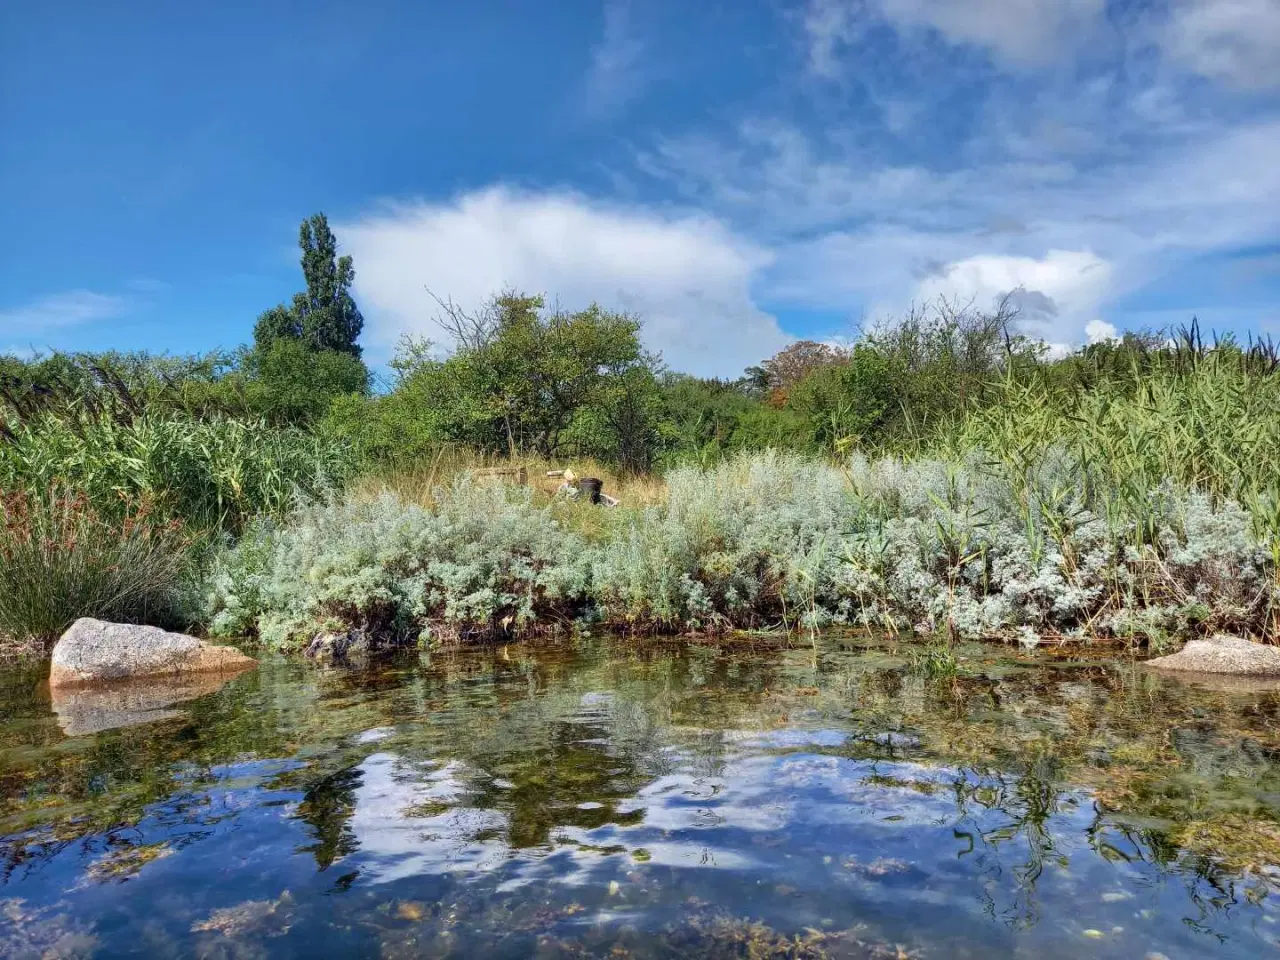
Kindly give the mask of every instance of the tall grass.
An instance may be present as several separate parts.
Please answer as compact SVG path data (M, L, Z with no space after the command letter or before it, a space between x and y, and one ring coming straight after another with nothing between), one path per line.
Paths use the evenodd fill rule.
M286 510L298 495L310 496L331 485L340 484L352 471L351 457L343 445L298 429L273 427L261 422L222 418L200 419L176 413L142 413L127 419L102 412L72 416L44 413L9 425L0 439L0 489L38 491L55 486L80 491L103 512L118 512L122 505L145 501L156 514L179 518L192 529L237 529L259 513L277 514Z
M0 640L47 642L80 615L180 626L182 609L190 610L191 570L206 557L217 535L239 532L258 515L283 515L297 502L343 481L354 465L344 447L302 431L219 417L200 419L175 411L138 412L125 416L107 409L37 410L0 428L0 488L3 492L4 530L0 534Z
M1010 377L996 386L990 402L943 432L933 452L956 461L972 450L982 450L1011 475L1022 475L1052 447L1066 451L1075 461L1090 501L1105 516L1119 522L1135 521L1134 534L1149 539L1157 500L1151 495L1166 485L1207 493L1217 503L1233 501L1249 510L1260 538L1272 542L1280 540L1280 376L1254 370L1235 352L1210 351L1193 363L1172 364L1125 380L1099 384L1088 390L1060 390L1040 377L1027 382Z
M53 640L78 617L88 616L121 621L173 624L182 617L190 540L178 521L158 521L147 505L128 507L115 517L103 517L83 493L73 494L55 486L36 492L17 491L0 496L0 638L44 644Z

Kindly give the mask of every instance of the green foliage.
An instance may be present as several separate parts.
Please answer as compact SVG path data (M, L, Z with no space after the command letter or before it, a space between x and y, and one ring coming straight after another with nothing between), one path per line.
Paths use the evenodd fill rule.
M51 643L76 619L85 615L117 621L174 623L182 617L189 562L189 541L176 522L159 522L146 505L129 507L117 516L103 516L83 494L70 494L57 485L34 492L16 491L0 496L0 638Z
M1236 504L1162 482L1151 497L1157 516L1105 516L1098 510L1112 495L1089 484L1077 460L1056 449L1018 471L980 452L958 461L853 458L846 470L789 453L740 454L705 470L688 466L669 472L667 501L652 507L606 511L579 505L562 514L536 504L529 491L458 487L439 492L435 509L405 504L388 495L376 501L340 500L305 509L276 533L266 553L255 543L247 561L226 560L249 572L224 577L210 612L239 630L251 622L271 642L290 643L326 629L350 629L383 641L440 629L449 635L490 636L532 630L576 616L625 630L666 631L814 627L842 624L972 639L1000 638L1032 645L1046 637L1108 635L1158 643L1170 635L1227 631L1273 636L1277 568L1270 552L1253 534L1251 515ZM1153 523L1149 539L1134 536L1139 523ZM238 583L259 584L250 600Z
M221 418L196 419L182 414L144 413L123 422L106 412L68 417L47 413L14 425L0 444L0 489L11 491L42 491L56 485L84 493L97 508L111 515L139 501L149 502L164 518L178 518L194 529L235 529L258 513L278 513L287 509L299 495L313 495L329 485L342 482L353 466L348 451L340 444L294 428L273 427L260 421Z
M279 423L309 423L322 418L336 398L369 393L369 376L357 341L365 322L349 291L355 274L350 256L337 257L337 242L322 213L301 223L299 243L306 290L295 295L291 306L279 305L261 314L254 328L254 348L244 354L239 375L249 408L254 414Z
M332 350L314 351L299 340L281 339L250 353L245 362L244 394L247 406L253 413L276 423L310 423L322 418L339 397L363 397L368 394L369 380L368 370L359 358L349 353Z
M434 357L428 343L406 339L392 365L398 377L392 393L363 405L350 401L336 405L325 427L355 443L375 461L395 463L419 460L440 444L454 444L489 453L595 457L638 471L652 467L658 447L662 406L655 359L642 351L636 320L594 307L574 313L544 312L542 299L508 294L495 299L480 314L468 315L447 304L446 322L458 345L446 360Z
M789 394L788 405L804 420L813 444L820 449L835 452L843 452L867 438L874 439L883 435L886 425L899 411L897 404L897 385L902 379L901 371L894 359L866 345L859 345L843 361L825 364L797 384Z
M350 256L337 257L337 242L323 214L317 214L300 224L299 246L302 251L301 263L307 290L295 295L291 306L280 305L265 312L259 319L254 330L255 346L265 351L281 340L298 341L314 352L335 351L359 358L361 351L357 341L363 327L363 318L350 293L355 271Z
M1229 348L1208 351L1193 360L1174 351L1157 354L1130 352L1129 376L1093 375L1089 389L1062 389L1052 368L1028 377L1007 377L991 386L990 402L940 435L933 444L943 455L954 457L977 448L989 452L1011 476L1025 476L1028 466L1054 447L1065 449L1081 469L1081 479L1101 516L1134 523L1133 533L1139 543L1153 540L1162 507L1158 492L1167 482L1206 493L1214 504L1235 502L1249 509L1259 538L1280 548L1280 377L1250 360L1248 354ZM1075 361L1071 375L1080 377L1085 362ZM1111 352L1101 362L1112 362Z
M11 425L46 413L65 419L105 413L118 420L127 420L145 410L180 413L192 416L245 415L250 409L235 375L239 356L220 352L190 356L157 355L138 352L70 353L55 352L26 359L0 355L0 424Z
M323 630L355 630L373 644L437 635L493 639L570 620L585 590L587 571L581 541L562 530L548 508L535 506L528 491L481 488L461 483L438 494L436 510L429 511L386 494L374 500L328 500L304 507L264 545L264 531L218 561L208 590L207 616L215 632L237 634L254 624L264 641L284 647L296 646Z

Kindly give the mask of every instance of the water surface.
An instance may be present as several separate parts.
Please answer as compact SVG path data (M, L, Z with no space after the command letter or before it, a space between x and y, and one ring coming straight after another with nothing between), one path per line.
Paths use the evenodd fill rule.
M1209 689L1148 675L1130 664L975 648L964 651L961 676L929 679L909 667L909 648L849 641L786 649L596 641L575 647L412 654L359 671L270 660L211 694L138 714L128 728L60 724L38 670L0 673L0 956L479 956L1192 957L1260 957L1280 945L1280 693L1265 688Z

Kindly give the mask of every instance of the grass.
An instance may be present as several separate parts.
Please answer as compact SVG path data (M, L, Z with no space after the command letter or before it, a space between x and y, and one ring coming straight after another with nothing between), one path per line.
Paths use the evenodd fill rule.
M54 641L76 618L88 616L117 621L173 624L183 620L191 541L178 521L157 521L146 506L126 507L120 517L103 517L82 493L72 495L56 487L40 494L11 493L0 498L0 637L38 648Z
M604 492L618 499L625 507L642 507L664 502L667 494L667 486L662 476L629 474L590 458L556 461L534 456L512 458L488 455L461 447L441 446L426 461L413 467L398 467L388 471L366 472L357 477L348 489L348 494L356 498L372 498L389 491L404 501L428 507L434 506L439 491L449 489L457 479L464 477L471 479L487 470L525 469L528 484L541 502L552 502L562 480L545 476L549 472L571 468L578 477L595 477L603 480Z
M0 432L0 490L46 490L53 486L80 491L104 514L118 514L130 504L145 502L153 513L181 520L188 528L202 530L237 530L255 515L284 513L300 495L307 497L346 480L353 466L345 447L300 429L273 427L261 422L220 417L201 419L178 413L144 413L125 418L107 412L74 414L44 413L11 423Z
M502 460L445 445L414 466L362 473L349 450L317 433L184 414L36 413L9 427L0 445L0 480L8 490L78 490L104 526L125 524L139 502L159 521L178 517L190 531L252 531L216 563L206 590L209 622L231 631L256 630L293 644L313 630L349 628L406 639L425 636L504 637L582 623L632 631L815 630L832 624L949 638L1016 640L1027 645L1058 638L1116 637L1156 647L1182 637L1222 631L1280 640L1280 376L1267 355L1224 345L1131 354L1128 372L1010 367L1004 379L986 386L983 403L894 447L857 449L840 461L775 451L745 453L657 477L625 475L595 461ZM567 468L600 479L622 506L610 511L564 500L546 472ZM508 487L486 470L523 467L526 483Z

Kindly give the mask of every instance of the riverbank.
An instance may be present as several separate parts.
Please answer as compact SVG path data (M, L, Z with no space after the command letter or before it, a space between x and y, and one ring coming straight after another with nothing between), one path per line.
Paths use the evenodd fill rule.
M666 498L651 506L607 510L548 498L522 486L481 486L460 478L423 505L387 489L335 496L302 507L281 523L259 524L214 562L202 601L213 636L255 636L271 647L303 650L318 634L347 634L366 647L500 640L579 630L655 633L818 630L833 627L871 628L895 635L991 640L1034 646L1047 641L1116 640L1161 651L1183 638L1225 632L1269 638L1274 630L1277 567L1252 514L1230 499L1162 483L1142 501L1140 514L1063 449L1051 448L1022 468L975 451L961 460L852 457L845 466L777 452L737 456L708 469L680 468L668 473Z

